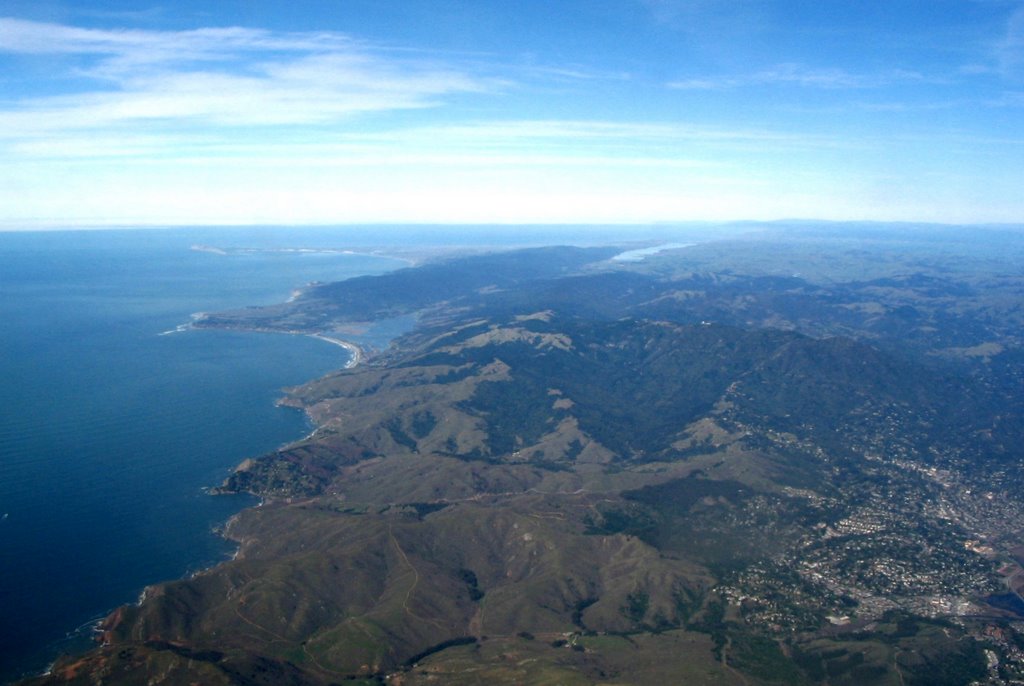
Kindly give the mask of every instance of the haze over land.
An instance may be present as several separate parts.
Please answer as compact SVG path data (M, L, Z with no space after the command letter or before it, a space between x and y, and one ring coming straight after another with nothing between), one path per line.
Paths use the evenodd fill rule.
M14 229L34 226L398 222L641 222L653 220L812 218L1014 223L1024 216L1024 5L1017 1L853 2L622 0L499 3L361 0L284 4L263 0L161 5L113 0L44 3L10 0L0 10L0 225Z

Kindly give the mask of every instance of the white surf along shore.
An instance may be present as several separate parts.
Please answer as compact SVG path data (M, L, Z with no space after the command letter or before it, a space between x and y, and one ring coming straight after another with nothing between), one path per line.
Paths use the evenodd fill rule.
M360 347L350 342L319 333L308 334L313 338L345 348L350 354L350 360L345 364L344 368L349 369L356 367L363 359L363 353Z
M350 358L343 367L347 369L354 368L364 360L364 353L359 346L351 342L322 333L311 333L303 331L287 331L272 329L234 329L259 333L271 333L295 335L304 335L335 345L342 347L350 353ZM200 329L202 327L196 327L193 322L202 317L205 313L197 313L192 316L192 322L181 324L172 329L156 334L162 336Z
M364 354L361 348L354 343L319 332L311 333L307 331L249 328L244 330L261 333L281 333L295 335L306 335L325 342L345 348L350 354L350 358L342 368L349 369L354 368L364 360ZM190 321L179 325L172 329L157 334L163 336L197 329L196 323L206 317L207 312L197 312L190 315ZM294 302L306 292L310 287L318 285L317 282L312 282L303 287L294 289L286 301L288 303ZM257 252L333 252L348 254L356 254L349 250L328 251L301 249L284 249L271 251L252 251ZM199 246L193 245L191 249L200 251L213 252L226 255L231 253L224 250L208 246Z

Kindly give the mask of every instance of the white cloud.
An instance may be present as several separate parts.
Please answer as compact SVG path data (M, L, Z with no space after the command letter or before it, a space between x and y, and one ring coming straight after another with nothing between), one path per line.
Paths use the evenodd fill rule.
M238 27L207 28L185 31L110 30L91 29L11 18L0 18L0 52L43 54L98 54L126 59L128 63L150 63L169 60L222 58L243 51L321 51L345 49L358 44L347 36L332 32L310 33L276 33L264 30Z
M900 141L896 132L849 134L823 117L811 133L757 116L756 110L690 121L678 107L681 97L660 87L647 107L600 107L627 75L588 69L518 66L515 73L524 88L495 76L508 70L485 65L496 56L457 56L382 48L336 33L287 33L228 27L180 31L107 31L0 18L0 53L52 64L52 84L35 75L31 97L8 89L0 105L0 223L190 223L428 221L644 221L653 219L812 216L851 218L871 205L872 195L855 193L857 179L894 165L916 180L915 154L946 150L934 140ZM788 86L809 89L866 89L928 80L918 73L898 70L865 74L784 63L747 74L678 81L676 89ZM963 144L956 154L983 160L987 176L992 152L1015 181L1019 164L1006 147ZM1008 212L1020 205L999 188L988 207ZM686 2L671 2L661 9L685 11ZM647 85L639 78L629 82L631 94ZM700 10L710 12L715 1L701 0ZM1019 94L1007 93L1006 104L1019 103ZM645 115L665 120L614 119ZM571 97L586 106L565 105ZM934 212L951 209L939 202Z
M182 32L104 31L0 18L0 52L66 55L87 59L78 70L92 86L77 94L22 99L0 111L0 138L30 137L77 129L107 129L156 123L211 124L224 127L326 123L366 112L432 107L449 95L495 89L501 83L453 67L387 55L335 33L281 34L242 28L203 29Z

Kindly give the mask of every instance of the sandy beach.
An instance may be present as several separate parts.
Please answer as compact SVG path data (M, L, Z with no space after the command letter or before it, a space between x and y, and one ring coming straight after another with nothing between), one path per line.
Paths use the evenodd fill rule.
M345 368L347 369L356 367L362 360L363 356L362 350L356 345L350 342L318 333L308 334L311 337L336 345L340 346L348 350L351 354L351 359L346 363Z

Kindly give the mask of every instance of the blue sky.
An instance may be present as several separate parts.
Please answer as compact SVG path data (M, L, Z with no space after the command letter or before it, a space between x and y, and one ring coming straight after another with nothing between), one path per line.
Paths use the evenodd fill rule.
M168 5L107 1L0 0L0 228L83 225L424 222L627 222L799 218L1024 223L1024 0L891 0L883 2L744 0L525 0L507 3L460 0L225 0Z

